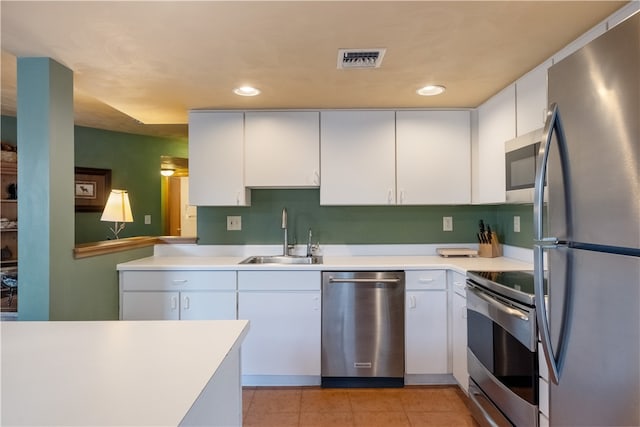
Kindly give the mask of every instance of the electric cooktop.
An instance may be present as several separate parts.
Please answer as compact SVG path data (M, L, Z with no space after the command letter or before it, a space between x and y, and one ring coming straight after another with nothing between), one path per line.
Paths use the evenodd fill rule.
M469 280L498 294L532 306L534 305L534 284L533 271L501 271L497 272L475 271L468 271L467 276ZM544 284L545 295L547 292L547 284L545 277Z

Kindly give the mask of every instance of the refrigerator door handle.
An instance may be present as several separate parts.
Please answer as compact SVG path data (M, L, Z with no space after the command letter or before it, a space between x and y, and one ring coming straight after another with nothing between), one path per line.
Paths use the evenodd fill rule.
M566 183L568 182L567 144L557 104L553 102L549 109L543 133L542 143L538 153L534 195L534 288L536 308L536 314L540 332L540 337L546 362L549 368L549 378L554 384L558 384L560 373L560 363L554 352L551 341L544 290L544 249L556 249L558 246L567 243L554 237L544 237L543 217L545 179L552 136L555 130L558 144L561 169L563 179L565 202L571 199ZM566 209L568 231L570 232L571 222L570 203L565 203ZM558 347L563 347L561 342Z

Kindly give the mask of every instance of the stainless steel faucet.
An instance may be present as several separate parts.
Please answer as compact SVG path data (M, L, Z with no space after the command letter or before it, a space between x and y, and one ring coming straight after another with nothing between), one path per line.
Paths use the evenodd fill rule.
M282 223L281 227L284 231L283 252L283 256L288 256L288 235L287 212L286 208L283 208L282 213Z
M307 245L306 256L308 257L312 256L312 230L313 229L309 228L308 235L308 240Z

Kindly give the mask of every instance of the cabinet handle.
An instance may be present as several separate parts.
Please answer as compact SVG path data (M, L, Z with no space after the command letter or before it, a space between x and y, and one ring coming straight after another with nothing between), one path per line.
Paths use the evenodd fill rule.
M415 296L410 296L409 299L409 308L411 309L415 309L416 307L416 300Z
M394 190L390 189L388 191L388 204L392 204L393 202L393 191Z
M404 190L401 190L400 193L400 204L404 204L404 197L405 193Z
M434 279L432 278L420 278L417 280L421 283L429 283L434 281Z
M320 176L318 171L316 169L313 174L313 184L316 185L320 185Z
M313 305L313 310L315 311L319 311L320 309L320 299L318 296L314 296L316 297L313 297L314 304Z
M240 205L240 192L237 192L236 197L236 205Z
M171 299L171 309L173 310L177 310L178 305L178 301L177 296L172 296Z
M188 296L185 296L184 299L184 309L187 310L190 308L190 300Z
M186 279L174 279L172 281L174 285L183 285L187 283L189 281Z

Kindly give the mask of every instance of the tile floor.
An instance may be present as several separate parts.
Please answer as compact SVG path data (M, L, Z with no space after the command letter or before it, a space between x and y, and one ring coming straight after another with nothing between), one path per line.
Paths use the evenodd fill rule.
M395 427L437 426L476 427L467 407L465 394L454 386L409 386L399 389L325 389L318 387L247 387L243 389L243 426L280 427L299 426L319 427L323 426L340 427L376 426Z

